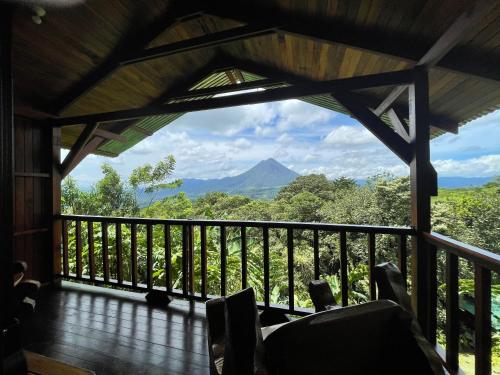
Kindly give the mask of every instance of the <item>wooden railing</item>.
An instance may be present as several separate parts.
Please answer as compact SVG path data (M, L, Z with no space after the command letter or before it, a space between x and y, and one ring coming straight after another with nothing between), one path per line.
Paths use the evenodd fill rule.
M457 241L437 233L424 233L423 235L427 242L436 250L444 251L446 255L445 280L446 286L446 323L445 327L446 347L445 361L452 374L459 371L459 347L460 333L459 300L459 259L463 259L472 263L474 270L474 293L475 315L474 320L475 342L475 374L491 374L492 333L491 320L491 289L492 271L500 275L500 256L491 252ZM437 296L437 291L433 291L433 298ZM435 313L432 319L436 320Z
M227 261L228 251L227 230L238 230L241 265L241 288L248 287L247 243L249 230L259 230L262 242L263 299L258 306L297 315L306 315L312 311L298 306L294 300L294 234L297 230L310 232L315 280L320 278L320 248L321 236L334 233L339 235L341 304L348 305L348 233L365 234L368 258L369 298L376 299L376 288L372 271L376 261L375 253L377 236L384 235L394 236L398 239L396 248L398 265L406 281L407 277L407 237L417 235L413 228L313 223L246 221L163 219L108 217L71 215L61 215L55 219L62 220L62 274L65 278L146 291L161 290L172 296L201 301L227 293ZM474 265L475 293L475 365L477 374L491 374L491 272L500 273L500 256L435 233L422 233L432 250L446 252L445 274L446 292L446 352L442 355L443 361L452 374L459 370L459 259L467 260ZM270 265L270 231L275 229L287 231L284 244L286 248L288 291L288 306L271 304ZM219 292L209 296L207 291L208 261L207 228L219 228L218 253L220 262L219 277ZM171 234L174 228L179 228L181 235L181 289L174 289L172 279L172 256L173 242ZM146 239L146 281L142 284L138 278L138 226L145 227ZM125 280L123 269L123 235L122 228L126 224L130 229L130 280ZM164 251L164 264L154 266L153 262L154 230L160 227L163 233L161 246ZM102 277L96 275L94 224L100 224ZM68 247L68 228L71 223L74 233L75 261L74 273L70 273ZM195 229L199 237L198 246L199 278L200 292L195 292L195 265L194 237ZM82 249L84 245L82 238L82 223L86 223L86 236L88 254L86 275L83 271ZM114 262L116 269L110 272L109 229L114 226ZM153 275L162 266L165 274L165 285L161 287L154 286ZM429 298L437 306L437 272L436 282ZM433 310L431 320L437 321L437 308Z
M159 270L153 266L153 229L159 227L163 229L162 247L165 253L164 260L165 285L162 289L169 295L198 300L205 300L212 296L207 294L207 228L218 227L220 235L218 245L220 252L220 286L218 295L227 295L227 230L234 228L239 230L241 258L241 288L246 288L248 284L247 249L247 231L254 227L259 231L262 239L263 297L262 306L299 315L308 314L310 310L298 307L294 298L294 231L310 231L312 242L312 254L314 258L314 279L320 278L320 234L338 233L339 237L341 302L343 306L348 305L348 248L347 233L366 233L369 273L369 291L371 300L376 298L376 288L371 270L375 264L376 239L379 234L392 235L398 238L397 254L398 264L406 279L407 267L407 236L415 234L412 228L312 223L249 221L198 220L133 218L68 215L62 215L57 218L62 220L62 275L67 278L90 281L96 283L143 290L159 289L153 283L153 273ZM269 232L274 229L286 230L287 277L288 283L288 306L271 304L270 267L270 239ZM172 287L172 244L171 231L173 227L181 228L182 232L181 240L182 244L181 291ZM146 234L146 284L138 283L137 272L138 263L137 240L137 226L145 226ZM123 224L130 228L130 255L131 281L124 280L123 269ZM100 223L103 277L96 276L95 254L94 223ZM199 293L195 292L194 251L194 232L196 227L199 235L199 259L201 271L198 276L201 287ZM70 273L68 249L68 227L71 222L74 229L76 268L76 273ZM114 258L116 266L115 278L110 278L109 227L114 225ZM87 224L88 274L83 273L82 249L84 245L82 239L82 222Z

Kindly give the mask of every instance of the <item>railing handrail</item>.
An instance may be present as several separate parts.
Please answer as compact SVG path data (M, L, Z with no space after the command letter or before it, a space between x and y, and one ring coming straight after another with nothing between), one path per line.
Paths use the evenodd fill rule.
M490 251L479 248L451 238L435 232L424 232L423 235L427 242L428 242L440 249L450 252L458 256L458 257L466 259L474 263L476 263L489 270L500 273L500 255L494 253Z
M196 226L214 226L237 227L275 228L282 229L290 228L293 229L313 229L336 232L347 232L368 233L387 234L410 235L415 235L416 231L410 227L386 226L344 224L313 222L264 221L236 220L189 219L169 219L151 218L129 217L100 216L82 215L72 215L63 214L54 216L57 219L115 223L161 225L184 225L188 224Z

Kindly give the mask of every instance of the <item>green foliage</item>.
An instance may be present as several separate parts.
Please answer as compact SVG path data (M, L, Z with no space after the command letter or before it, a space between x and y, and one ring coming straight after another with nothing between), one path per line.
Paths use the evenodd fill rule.
M281 189L273 200L255 200L244 196L213 192L192 201L183 193L156 202L139 210L132 189L140 188L152 193L164 186L175 165L175 161L169 157L154 166L147 165L135 169L127 185L108 164L102 166L104 177L90 192L80 191L73 179L67 178L63 185L63 213L134 216L179 219L209 219L318 222L397 226L410 226L410 183L407 177L395 178L388 175L373 176L365 186L357 186L353 179L341 178L331 181L323 175L301 176L287 186ZM465 242L500 253L500 178L480 188L441 190L432 203L432 218L433 230ZM365 234L347 233L349 303L359 303L369 300L367 239ZM270 229L270 303L287 304L289 298L286 230ZM306 287L314 275L312 231L294 230L294 255L295 299L297 306L312 307ZM340 280L339 237L337 233L320 232L320 273L330 284L337 300L341 301ZM262 228L246 228L247 248L248 284L253 287L259 300L264 300L264 276ZM227 289L229 294L241 288L241 233L239 228L227 228ZM207 227L207 281L209 294L220 294L220 230L216 227ZM163 226L154 226L153 239L154 285L165 286L165 256ZM172 282L174 288L182 288L182 231L180 226L171 226ZM376 261L396 261L397 238L387 235L376 235ZM139 283L146 283L146 230L139 225L137 234ZM468 262L460 262L460 292L473 297L473 268ZM194 229L194 249L195 291L200 292L200 230ZM122 225L125 279L130 279L130 226ZM97 272L102 277L102 255L100 227L95 223L94 231ZM438 325L442 330L445 318L444 314L446 287L442 282L438 292ZM116 265L114 226L109 227L109 249L112 278ZM493 277L492 296L498 305L500 298L500 281L495 273ZM441 251L438 255L438 279L444 280L445 255ZM70 228L70 267L74 272L74 228ZM470 349L472 336L470 330L463 330L462 347ZM493 338L495 343L494 353L499 353L499 334L495 333ZM88 246L84 246L83 260L88 259ZM86 244L86 231L83 227L83 244ZM88 265L84 262L84 273L88 271Z

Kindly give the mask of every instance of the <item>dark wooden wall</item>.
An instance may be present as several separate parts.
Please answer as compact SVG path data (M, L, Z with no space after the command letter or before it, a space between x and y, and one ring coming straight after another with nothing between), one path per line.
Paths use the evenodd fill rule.
M27 276L45 282L52 280L52 233L51 229L52 223L52 129L46 123L16 116L15 123L15 221L14 233L15 239L14 259L27 261L29 268Z

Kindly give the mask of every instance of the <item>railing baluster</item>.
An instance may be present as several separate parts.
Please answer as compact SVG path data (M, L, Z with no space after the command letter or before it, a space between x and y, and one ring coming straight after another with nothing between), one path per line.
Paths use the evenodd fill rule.
M116 260L116 264L117 280L118 284L122 284L123 282L123 270L122 247L122 231L121 224L116 222L115 227L115 240Z
M188 295L188 259L187 255L188 241L188 229L187 225L182 225L182 281L182 285L183 295L187 297Z
M69 274L68 243L68 224L67 220L63 220L62 223L62 233L63 255L63 272L64 276L68 276Z
M347 263L347 253L346 232L341 230L340 235L340 266L341 286L341 290L342 306L348 306L348 286Z
M135 288L137 285L137 232L137 226L134 222L131 225L131 278L132 284Z
M454 371L458 371L459 367L459 301L458 276L458 256L447 252L446 257L446 329L446 362L450 370Z
M89 268L90 280L93 281L95 280L95 264L94 243L94 237L93 222L88 220L87 224L88 236L88 250Z
M171 252L171 234L170 225L164 225L164 239L165 261L165 278L166 290L171 293L172 290L172 275Z
M368 255L369 277L369 283L370 299L375 301L376 297L376 285L373 271L376 261L375 256L376 246L376 242L375 233L371 232L368 235Z
M108 223L104 221L103 221L101 226L102 240L102 247L103 267L104 282L109 282L110 275L109 268L109 258L108 237Z
M75 235L76 257L76 274L78 278L82 278L82 248L81 227L81 222L82 221L78 220L75 223Z
M404 282L406 287L407 283L407 236L405 235L399 235L398 246L398 255L397 253L398 261L398 267L403 277Z
M289 310L294 311L295 304L294 297L294 249L293 228L287 228L287 244L288 266L288 282L289 304Z
M227 279L227 255L226 232L226 227L221 225L220 230L220 234L221 256L221 295L224 296L226 295Z
M146 227L146 235L147 249L146 247L147 255L147 287L150 291L153 287L153 228L151 224L147 224Z
M189 293L194 294L195 285L194 256L194 226L190 225L189 227L188 225L188 264L189 286Z
M314 279L319 281L320 277L320 268L319 247L319 232L316 228L313 231L313 242L314 262Z
M241 275L242 277L241 281L242 289L246 289L247 287L247 246L246 229L245 225L240 227L241 239Z
M487 374L491 374L491 348L492 344L491 335L491 271L486 269L475 263L474 285L475 295L475 373L480 375Z
M270 307L270 296L269 263L269 231L268 227L263 227L263 255L264 277L264 297L265 307Z
M206 299L207 293L207 254L206 231L206 226L201 224L200 229L200 244L201 250L200 248L201 258L201 296Z

